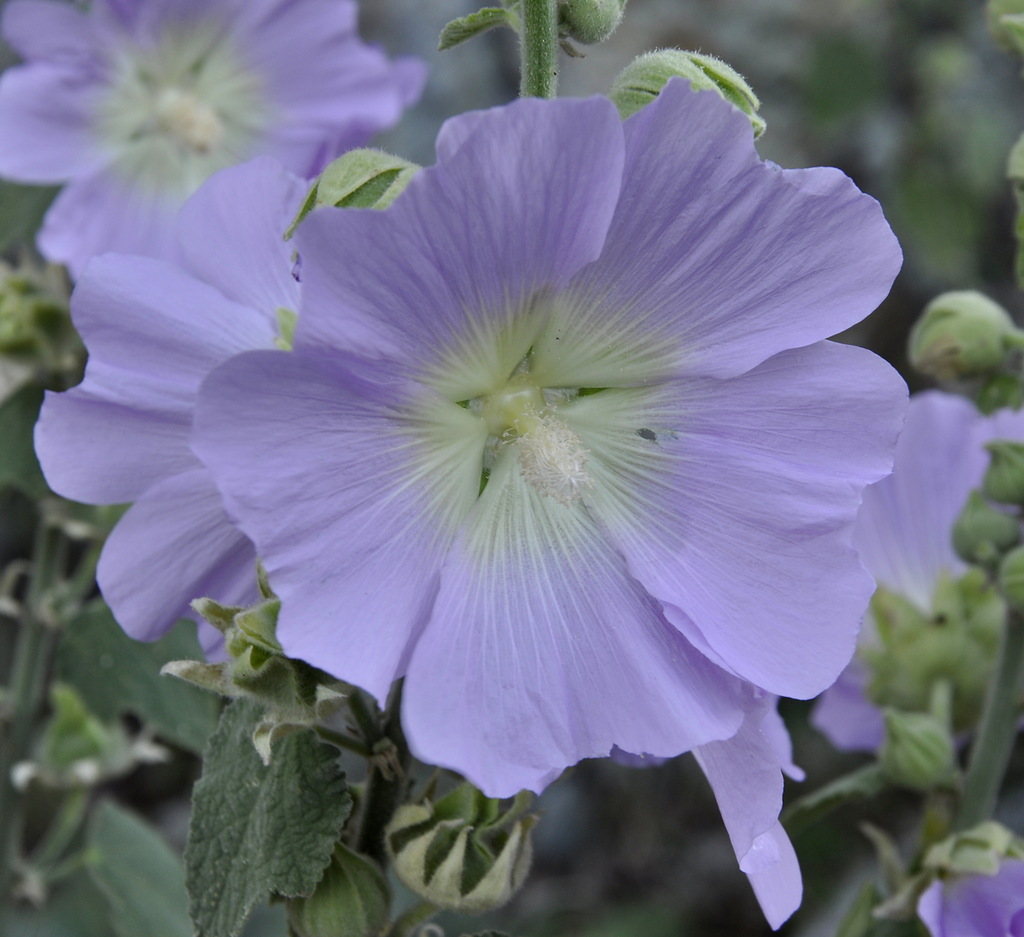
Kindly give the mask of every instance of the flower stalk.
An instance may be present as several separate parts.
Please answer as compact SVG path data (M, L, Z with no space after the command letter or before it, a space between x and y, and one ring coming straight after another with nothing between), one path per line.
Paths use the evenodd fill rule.
M31 576L20 616L17 641L3 715L3 737L0 749L0 914L6 905L16 859L20 793L14 788L11 778L12 767L26 757L31 740L31 732L46 692L48 667L57 632L41 613L42 602L59 569L56 560L61 534L44 515L40 520L36 536Z
M520 93L522 97L555 98L557 86L557 60L559 44L556 0L523 0L522 10L521 57L521 84Z
M1024 676L1024 615L1016 609L1011 609L1003 632L996 673L986 700L977 736L971 752L959 811L954 824L956 830L967 829L991 817L1010 756L1018 726L1020 693Z

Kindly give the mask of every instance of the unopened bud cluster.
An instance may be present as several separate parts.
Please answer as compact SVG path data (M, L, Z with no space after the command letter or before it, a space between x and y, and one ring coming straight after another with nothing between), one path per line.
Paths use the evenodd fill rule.
M979 719L989 681L994 670L999 638L1005 617L1005 603L985 572L974 568L958 579L942 578L938 584L931 611L927 613L908 600L880 586L870 602L878 640L864 645L859 653L868 674L867 695L879 708L906 713L929 713L940 716L951 732L958 733L972 729ZM936 711L936 689L946 686L949 698L948 712Z
M0 265L0 354L28 365L38 372L48 386L60 389L79 381L84 360L84 351L72 324L66 303L57 300L37 278L28 274L9 270Z

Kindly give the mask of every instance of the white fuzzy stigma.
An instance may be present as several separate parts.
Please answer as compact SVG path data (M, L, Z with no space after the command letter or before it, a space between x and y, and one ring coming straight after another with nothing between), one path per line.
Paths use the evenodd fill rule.
M220 143L224 135L224 127L215 110L190 92L175 88L169 88L160 92L156 104L157 118L161 127L172 136L201 155L208 153Z
M593 482L585 470L589 454L578 435L560 420L549 414L529 421L529 430L519 436L517 444L521 474L541 494L552 498L563 505L568 505L580 499L583 488L593 488Z

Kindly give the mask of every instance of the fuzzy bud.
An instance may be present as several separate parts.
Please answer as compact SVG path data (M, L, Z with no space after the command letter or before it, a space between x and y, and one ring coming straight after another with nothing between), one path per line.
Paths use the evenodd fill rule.
M435 906L465 913L480 913L505 905L521 887L528 873L532 857L530 833L536 817L522 814L529 797L525 791L503 812L498 801L486 797L466 783L434 804L407 804L398 809L386 831L386 842L395 872L406 887Z
M1020 540L1020 525L1016 518L997 509L988 503L980 491L974 490L969 496L953 527L953 546L960 558L969 564L993 567L1000 556L1017 545Z
M626 67L614 81L609 95L624 120L654 100L672 77L684 77L695 90L713 90L741 110L750 120L756 138L763 134L766 124L757 113L761 103L743 77L725 62L710 55L673 49L661 49L641 55Z
M940 719L929 713L906 712L889 709L884 712L885 737L879 753L880 764L888 780L900 786L923 792L950 786L956 774L954 743L947 725Z
M372 861L339 843L335 847L331 861L312 895L288 900L288 924L294 937L379 937L387 924L390 899L389 889L385 878Z
M626 0L564 0L558 7L560 32L567 37L586 45L602 42L611 36L622 20Z
M1003 307L977 292L965 290L944 293L928 304L911 332L909 340L909 356L911 364L923 373L943 381L988 377L1000 370L1006 359L1009 341L1018 334L1012 319Z
M1024 505L1024 444L1003 440L996 440L985 445L991 456L990 461L983 479L983 490L986 496L996 502L1013 505Z
M1024 547L1018 546L1005 555L998 570L998 579L999 587L1008 604L1019 611L1024 611Z

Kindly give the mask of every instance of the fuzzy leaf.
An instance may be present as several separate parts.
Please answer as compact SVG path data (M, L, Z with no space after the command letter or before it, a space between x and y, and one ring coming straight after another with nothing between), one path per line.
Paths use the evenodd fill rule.
M219 702L216 697L182 681L160 675L161 667L169 661L203 657L192 623L180 622L161 640L153 643L136 642L122 631L104 603L97 601L86 608L69 626L58 648L56 665L58 677L76 688L89 710L102 720L112 720L126 712L134 713L163 737L195 752L201 752L216 723Z
M196 931L206 937L237 937L253 907L272 892L289 897L311 895L329 861L338 835L351 810L351 798L334 749L319 742L311 731L294 733L276 744L272 763L265 768L252 744L252 733L264 710L255 702L238 698L226 708L206 750L203 775L194 788L193 812L185 858L190 912Z
M38 417L43 398L43 390L33 384L25 384L0 404L0 487L11 485L32 498L41 498L49 492L35 454L33 440L34 425Z
M191 937L192 929L187 914L183 871L179 859L156 832L142 821L108 801L104 801L95 812L90 827L90 873L95 883L108 899L111 907L110 925L118 937L137 937L141 934L158 934L162 937Z
M443 28L439 40L438 50L443 51L494 28L505 26L517 29L518 25L513 15L509 10L498 7L481 9L465 17L451 21Z

